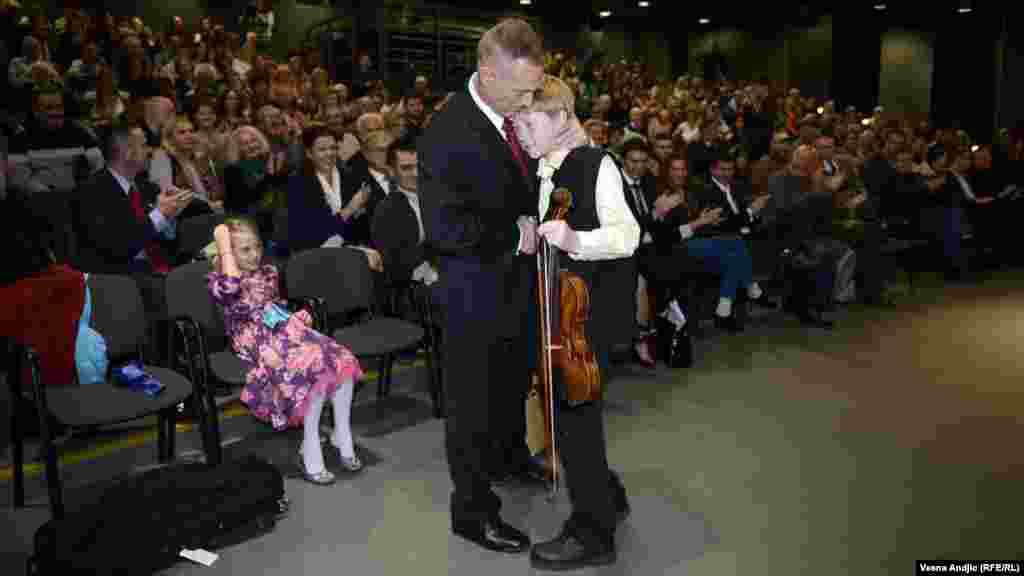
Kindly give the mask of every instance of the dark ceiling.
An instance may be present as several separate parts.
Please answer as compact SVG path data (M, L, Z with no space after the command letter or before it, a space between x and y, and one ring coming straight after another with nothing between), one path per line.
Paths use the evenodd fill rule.
M950 26L966 19L998 22L1008 5L996 2L967 2L974 9L968 14L961 14L957 10L964 5L964 0L934 0L927 2L916 0L850 0L838 3L802 0L778 0L756 3L717 2L682 3L677 0L649 0L649 7L641 8L636 0L578 0L574 2L563 0L532 0L531 6L521 6L517 0L440 0L436 3L500 15L508 12L521 11L557 25L573 28L584 22L599 26L606 22L628 21L632 26L644 21L644 28L667 31L697 29L712 26L735 26L769 31L787 26L813 26L824 14L834 14L837 18L833 25L858 25L864 22L878 22L924 29ZM613 15L607 19L599 18L598 12L609 9ZM710 18L711 24L699 24L700 18ZM877 4L884 4L885 10L876 10Z

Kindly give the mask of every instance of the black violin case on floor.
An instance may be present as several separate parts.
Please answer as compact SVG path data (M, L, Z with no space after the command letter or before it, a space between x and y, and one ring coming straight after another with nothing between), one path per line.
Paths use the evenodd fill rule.
M65 518L52 520L41 526L34 536L34 552L28 561L28 575L137 575L157 573L185 560L179 555L184 550L215 550L242 542L271 531L289 507L280 470L265 460L251 455L212 467L202 463L177 464L148 471L120 481L103 491L99 500L68 513Z

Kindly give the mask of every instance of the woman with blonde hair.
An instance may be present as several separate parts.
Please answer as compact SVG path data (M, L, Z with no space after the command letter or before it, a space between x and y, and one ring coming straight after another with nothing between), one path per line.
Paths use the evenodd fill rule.
M224 208L230 213L251 213L257 210L269 192L270 183L269 168L270 144L265 135L253 126L246 125L237 129L228 137L225 149L225 164L223 172L225 194L224 199Z
M197 142L194 124L188 117L183 115L176 118L173 122L168 124L162 136L162 147L153 152L149 172L150 180L157 184L162 191L174 188L193 191L195 197L206 202L210 209L219 210L223 208L219 193L219 186L211 190L203 180L200 168L196 163Z
M537 216L544 220L552 203L552 192L559 187L569 189L573 207L567 219L543 222L536 233L562 252L560 265L580 276L589 290L591 315L585 326L588 339L596 355L602 379L607 378L610 352L623 334L631 336L634 323L632 307L621 305L632 297L635 272L632 256L640 241L640 228L623 193L623 181L615 162L605 151L587 145L588 137L575 115L575 96L564 81L547 75L530 109L516 116L516 125L526 153L539 160L538 172L541 182ZM539 569L566 569L614 563L616 556L614 538L616 527L629 509L623 485L610 470L606 459L600 399L574 406L560 405L557 423L563 440L560 445L573 511L558 537L532 547L531 563ZM565 398L556 381L555 398Z

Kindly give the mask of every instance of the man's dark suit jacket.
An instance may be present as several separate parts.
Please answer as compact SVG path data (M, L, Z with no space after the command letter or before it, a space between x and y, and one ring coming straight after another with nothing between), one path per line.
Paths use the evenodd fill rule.
M173 262L174 242L164 240L159 234L147 214L154 208L159 190L155 184L137 178L136 183L142 196L144 209L147 215L142 222L138 219L128 196L109 170L105 169L98 172L82 185L79 196L73 208L77 238L77 268L84 272L114 274L125 274L148 271L148 262L137 260L136 256L154 239L158 240L169 262Z
M695 196L698 215L702 210L721 208L724 219L720 224L700 228L698 235L702 237L708 237L728 235L733 236L740 236L742 228L747 228L752 231L755 226L755 220L749 214L747 209L750 204L752 192L748 184L737 181L733 182L730 192L737 209L733 210L727 199L724 191L710 179L702 188L696 191Z
M290 176L288 183L288 237L286 249L292 253L319 247L332 236L341 235L348 244L358 243L352 239L351 226L332 213L323 194L322 186L317 176L300 173ZM339 172L343 174L339 163ZM343 197L342 206L346 203Z
M472 99L465 86L433 120L418 142L419 176L418 188L427 242L438 249L441 258L437 295L448 316L446 324L479 327L483 333L501 337L516 336L523 333L536 263L535 256L516 255L520 237L517 219L522 215L536 216L538 204L536 161L527 159L527 173L524 177L509 145Z
M345 236L348 243L363 245L369 245L371 241L370 227L373 214L377 206L387 195L376 179L370 172L369 164L362 152L357 152L349 161L343 176L341 194L343 206L347 205L364 184L368 184L372 192L371 196L365 208L365 213L352 220L349 224L349 236Z
M397 190L378 204L373 216L371 228L371 244L382 254L385 276L389 284L395 285L411 281L413 271L424 261L431 257L432 253L428 244L419 242L419 225L412 207L404 193Z

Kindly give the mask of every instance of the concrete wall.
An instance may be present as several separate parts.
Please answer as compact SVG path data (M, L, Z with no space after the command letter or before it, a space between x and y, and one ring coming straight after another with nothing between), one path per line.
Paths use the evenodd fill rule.
M878 102L890 113L914 117L927 116L931 108L931 97L934 68L934 38L929 34L921 31L897 30L887 30L881 37L881 51Z

